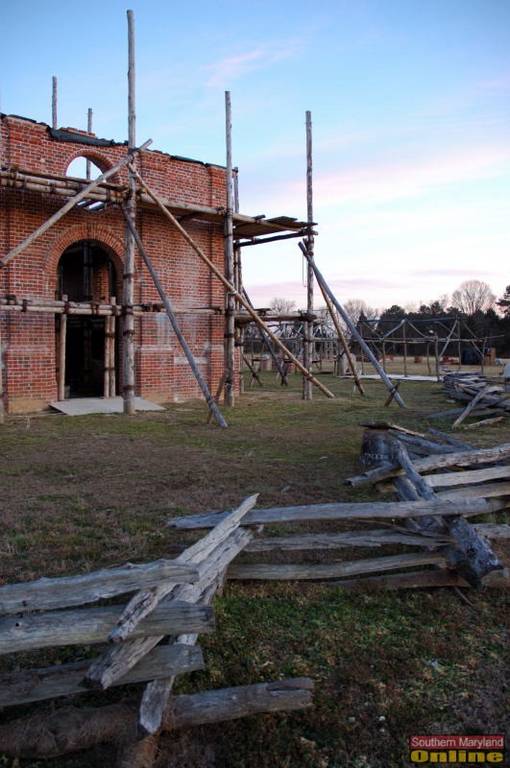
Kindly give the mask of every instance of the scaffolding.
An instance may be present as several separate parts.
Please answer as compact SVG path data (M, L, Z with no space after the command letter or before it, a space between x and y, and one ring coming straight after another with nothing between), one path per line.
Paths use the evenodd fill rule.
M286 216L268 218L262 215L250 216L239 212L239 172L233 165L232 138L232 113L230 92L225 93L226 191L225 205L216 207L186 202L160 195L150 188L140 171L140 159L150 146L150 139L137 147L135 130L136 120L135 86L136 80L134 14L128 10L128 140L123 158L94 180L90 180L90 162L84 179L55 175L0 162L0 189L25 190L63 199L64 205L28 236L0 258L0 268L4 268L75 207L98 210L111 206L121 208L125 221L125 247L122 282L123 288L121 304L112 299L107 303L59 301L34 301L22 296L8 295L0 297L0 312L35 312L61 315L58 397L65 397L65 345L67 316L72 314L105 316L105 372L104 397L111 397L114 372L114 317L120 317L123 342L121 346L122 392L125 414L134 414L135 365L134 344L134 317L145 312L166 313L212 415L220 426L228 426L217 405L219 393L213 398L179 326L178 316L191 310L172 306L136 227L136 211L156 210L176 229L225 290L224 306L193 308L192 313L222 314L225 319L225 360L222 384L225 406L232 407L235 401L236 347L242 351L237 359L242 360L246 324L254 322L261 341L268 350L284 384L288 365L294 366L303 376L303 399L311 400L313 385L329 398L335 396L312 372L318 347L326 341L318 339L314 311L314 279L319 284L336 330L337 348L341 345L361 395L363 389L338 319L338 314L370 357L372 353L327 285L314 260L316 225L313 219L312 115L306 111L306 222ZM242 281L242 249L277 242L296 238L306 261L307 310L301 314L301 350L284 334L276 333L249 299ZM225 269L220 271L190 236L182 223L190 220L222 226L224 234ZM160 295L161 304L136 305L134 301L134 255L137 248ZM59 141L71 141L88 145L107 146L113 143L92 136L58 128L58 104L57 77L52 78L52 127L48 127L51 137ZM126 166L128 173L128 185L114 183L110 178ZM373 355L372 362L390 392L394 387ZM92 127L92 110L87 113L88 128ZM403 400L396 394L398 404L404 406ZM3 407L2 386L0 382L0 398ZM2 345L0 337L0 371Z
M428 375L440 380L442 363L454 361L460 370L463 364L479 365L482 373L493 341L497 336L478 337L472 330L464 318L448 316L432 316L420 318L394 317L368 319L362 316L357 323L359 333L380 361L384 370L388 371L388 359L396 355L402 358L402 375L406 378L409 374L409 357L424 358ZM363 374L366 357L360 352L360 360Z

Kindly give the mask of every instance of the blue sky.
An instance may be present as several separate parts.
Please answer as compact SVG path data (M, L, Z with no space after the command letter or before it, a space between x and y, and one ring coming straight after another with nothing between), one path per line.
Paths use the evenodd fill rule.
M151 137L158 149L213 162L224 162L224 89L232 90L234 121L234 161L240 168L241 210L253 214L305 216L304 110L312 109L314 128L315 215L320 233L316 247L316 259L341 299L362 298L373 306L419 303L453 291L463 279L486 279L498 295L510 281L509 254L510 238L510 0L357 0L330 2L211 2L177 3L149 0L131 3L137 21L138 141ZM0 6L1 110L50 121L51 75L59 76L59 124L85 128L87 107L93 107L96 134L117 140L126 138L126 4L116 0L54 5L33 0L21 3L4 0ZM295 242L244 249L244 278L258 306L277 296L288 296L303 305L302 264Z

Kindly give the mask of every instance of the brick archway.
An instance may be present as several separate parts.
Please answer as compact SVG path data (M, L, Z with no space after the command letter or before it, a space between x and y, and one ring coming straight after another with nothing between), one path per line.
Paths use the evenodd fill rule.
M44 263L44 272L46 281L45 290L48 295L54 295L55 288L57 283L57 272L60 259L67 248L79 241L88 240L94 241L110 255L116 269L118 282L122 280L124 242L119 238L107 227L99 223L90 222L73 226L54 239Z
M111 158L105 153L95 149L89 149L86 145L82 148L73 147L68 155L63 156L59 158L59 166L58 173L63 176L66 176L69 168L73 161L79 158L89 159L102 173L113 167L114 163L116 162L116 158ZM117 172L109 179L113 183L121 183L121 172Z
M68 156L65 161L66 165L66 173L72 162L78 158L84 158L89 160L93 163L103 172L109 170L113 165L110 159L105 157L103 154L89 149L77 149Z

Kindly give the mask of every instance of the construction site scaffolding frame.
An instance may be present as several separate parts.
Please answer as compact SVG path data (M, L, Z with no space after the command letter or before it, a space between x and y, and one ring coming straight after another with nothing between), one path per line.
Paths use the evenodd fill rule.
M330 398L334 394L312 374L314 339L313 291L314 277L319 284L358 389L363 395L363 389L346 341L336 316L337 311L347 324L345 313L317 269L314 260L312 125L311 111L306 111L306 163L307 219L304 223L284 216L267 220L265 216L250 217L239 214L238 171L232 165L232 115L230 91L225 93L226 178L226 205L224 209L166 200L149 188L136 169L136 156L151 144L150 140L136 148L136 78L134 13L128 9L128 144L126 156L91 182L34 171L0 167L0 187L25 189L68 197L67 202L32 233L0 259L0 267L4 267L42 235L78 204L121 205L126 220L122 304L118 305L112 299L109 304L57 302L52 301L0 300L0 310L52 312L66 318L68 314L105 314L105 396L112 395L112 362L114 351L111 339L116 315L120 314L122 321L122 392L125 415L134 414L135 374L134 335L134 316L142 311L134 303L134 257L136 242L147 266L147 260L142 253L143 245L135 226L137 205L156 205L166 217L181 233L188 243L225 287L225 348L224 401L227 406L234 406L236 337L242 362L243 328L247 320L255 323L278 371L282 383L287 383L285 361L292 363L303 375L303 399L311 399L313 385ZM299 245L307 260L307 311L303 314L304 324L302 360L292 353L273 332L253 306L243 286L241 248L290 238L305 238ZM203 253L179 222L174 212L188 219L194 218L218 223L223 219L225 252L225 275ZM58 396L65 397L65 322L64 318L60 337ZM159 280L152 275L163 303L151 311L166 311L173 327L179 310L172 308ZM224 421L203 381L197 380L217 423ZM57 79L52 77L52 127L57 129ZM128 165L128 186L110 183L109 178ZM3 390L0 382L0 420L3 412ZM92 128L92 111L89 107L86 128ZM189 346L187 356L196 379L198 371L191 362ZM385 372L381 368L380 377L385 380ZM216 311L215 308L202 308L203 311ZM89 163L85 175L90 178ZM276 348L283 357L279 361ZM2 363L0 339L0 369Z

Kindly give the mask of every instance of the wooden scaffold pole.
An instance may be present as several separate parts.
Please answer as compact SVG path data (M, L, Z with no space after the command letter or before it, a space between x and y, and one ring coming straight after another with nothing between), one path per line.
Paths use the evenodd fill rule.
M158 194L151 189L134 167L130 166L138 181L147 193L156 204L162 213L174 227L178 230L189 245L223 285L226 290L232 293L234 297L244 308L253 320L267 335L273 342L295 365L298 370L310 378L311 382L321 390L327 397L334 398L334 394L311 373L303 365L271 330L249 303L244 297L216 266L195 242L177 219L164 204Z
M228 282L234 284L234 256L233 233L233 177L232 154L232 116L230 91L225 91L226 157L226 206L224 240L225 262L225 275ZM225 332L225 373L224 402L226 407L233 407L235 402L235 301L234 294L227 292L226 297Z
M3 366L3 355L1 325L1 318L0 321L0 424L4 424L5 412L4 396L3 377L4 373Z
M351 371L357 388L363 397L365 394L362 384L357 372L355 362L353 358L343 331L338 320L338 317L334 307L328 294L321 283L319 285L328 310L332 319L339 341L344 351L349 367ZM299 243L299 246L306 258L306 253L307 251L305 243Z
M405 404L400 394L396 391L394 386L370 348L341 304L337 300L314 261L305 248L304 252L308 261L312 266L316 278L322 290L326 292L334 306L354 337L360 345L362 350L367 356L390 393L393 393L394 398L401 408L406 408Z
M57 109L58 105L58 88L57 77L53 75L52 80L52 128L57 130L58 124L58 113Z
M85 198L102 183L114 175L123 167L128 164L135 154L147 148L153 141L149 140L138 148L136 148L129 152L117 163L83 188L74 196L69 199L61 208L42 224L24 240L16 246L0 260L0 267L4 267L13 259L25 250L37 239L41 236L53 226L65 215L81 201Z
M133 415L135 411L135 331L133 309L134 299L135 241L130 227L126 223L125 238L125 255L123 277L123 344L122 349L123 361L122 370L123 374L122 379L123 409L125 415ZM136 143L135 60L135 42L134 15L132 10L127 10L128 30L128 147L132 151ZM129 220L134 226L136 218L136 182L132 171L129 170L129 195L126 207Z
M403 351L403 364L404 376L406 377L408 376L407 355L407 346L406 325L407 323L405 319L402 325Z
M64 311L60 317L59 349L59 361L58 384L58 400L61 401L65 400L65 389L66 367L67 328L67 313ZM68 299L66 294L62 298L66 303Z
M235 327L235 345L239 350L237 372L239 384L239 391L241 395L244 391L244 375L242 362L243 356L245 331L244 327ZM234 286L239 293L243 293L242 262L242 251L238 239L234 243ZM239 202L239 170L236 166L233 170L233 184L234 206L234 212L238 214L240 209ZM218 389L220 396L223 391L225 380L225 373L222 378L223 383L220 391L219 387ZM240 308L236 303L236 309Z
M313 217L313 166L312 143L312 125L311 112L306 110L306 180L308 233L305 241L308 254L313 261L314 247L314 238L312 233ZM303 347L303 364L307 370L311 370L313 362L313 352L314 348L313 337L313 321L307 319L303 325L304 332ZM309 260L307 260L306 282L307 292L307 315L312 315L314 303L313 286L314 276L313 269ZM303 400L312 400L312 386L308 377L303 377Z
M129 215L126 204L122 208L126 221L138 249L151 276L156 287L170 322L194 375L197 382L205 398L210 411L220 427L226 428L228 425L223 416L202 375L191 350L186 340L183 335L174 312L171 302L162 285L158 275L135 227Z
M89 134L92 133L93 119L93 113L92 108L89 107L87 113L87 131ZM91 162L87 157L86 162L86 179L90 181L91 175Z

